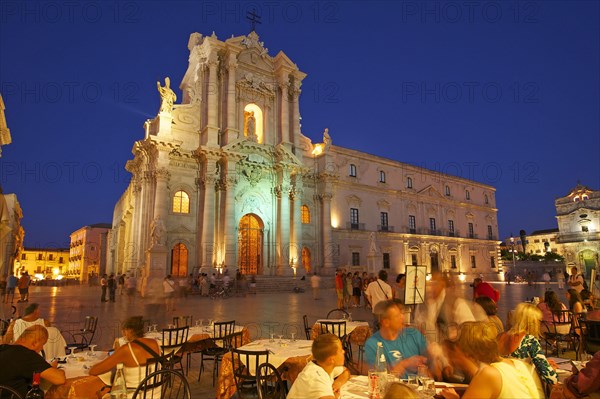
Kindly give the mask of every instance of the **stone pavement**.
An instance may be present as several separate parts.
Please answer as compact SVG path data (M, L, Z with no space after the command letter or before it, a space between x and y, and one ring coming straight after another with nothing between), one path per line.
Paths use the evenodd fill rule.
M249 328L252 339L260 337L268 337L270 332L288 335L295 331L299 337L303 334L303 325L302 316L307 313L309 322L313 323L316 319L325 317L328 311L336 307L335 293L333 289L321 289L321 299L314 301L309 287L304 293L282 292L260 292L255 295L240 296L223 299L210 299L195 295L177 299L175 311L167 313L161 305L159 312L152 312L143 298L136 298L134 303L129 304L126 295L117 294L116 303L100 303L100 287L77 286L61 287L43 287L31 286L29 303L38 302L41 306L42 315L62 330L67 330L75 325L79 325L86 315L98 316L99 320L97 335L94 339L100 349L109 348L116 337L120 335L120 323L130 316L141 315L159 324L165 325L172 321L172 316L185 315L193 315L194 319L235 320L237 324L243 324ZM530 287L525 284L492 283L501 293L498 316L505 322L508 310L514 308L517 303L533 296L543 296L546 287L541 283ZM196 382L199 363L199 355L194 355L189 377L192 388L193 398L214 398L214 390L211 383L211 370L205 368L200 384ZM372 320L370 311L363 308L350 308L354 320ZM467 298L471 298L472 292L467 281L455 287L459 294ZM0 318L5 319L11 316L11 306L3 303L0 309ZM566 302L564 290L560 291L555 284L550 287L555 290L562 301ZM27 303L15 303L18 315L22 313Z

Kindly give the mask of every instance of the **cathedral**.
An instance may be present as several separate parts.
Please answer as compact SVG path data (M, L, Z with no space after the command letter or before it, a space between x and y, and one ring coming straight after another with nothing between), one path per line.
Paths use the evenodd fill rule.
M193 32L189 40L189 65L180 85L182 96L179 103L168 78L156 84L161 102L157 117L144 123L145 136L133 145L133 158L125 165L132 177L129 185L115 206L112 227L108 239L107 271L118 273L135 272L143 276L163 277L167 274L183 277L191 273L240 272L247 275L300 276L311 272L331 276L336 268L374 272L386 267L392 274L404 272L407 265L424 265L428 272L444 271L460 275L500 272L497 212L494 187L335 145L326 128L319 143L314 143L301 133L299 100L304 73L281 51L273 57L254 31L249 34L223 40Z

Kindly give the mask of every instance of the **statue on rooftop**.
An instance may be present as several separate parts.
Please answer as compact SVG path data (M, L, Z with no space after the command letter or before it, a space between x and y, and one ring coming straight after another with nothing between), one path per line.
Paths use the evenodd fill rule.
M163 88L157 80L157 88L160 94L161 98L161 102L160 113L171 113L173 105L177 98L176 94L173 91L170 87L170 78L166 76L165 81L165 85Z

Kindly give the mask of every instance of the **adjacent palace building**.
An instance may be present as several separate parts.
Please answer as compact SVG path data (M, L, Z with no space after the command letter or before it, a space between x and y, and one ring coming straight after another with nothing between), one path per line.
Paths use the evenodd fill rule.
M255 32L221 41L195 32L189 38L189 66L180 85L183 96L179 105L168 78L156 84L161 97L160 111L154 119L146 121L144 138L134 143L132 160L125 167L132 175L131 182L115 207L112 228L108 235L107 270L116 273L140 271L147 276L151 268L157 277L167 275L184 276L190 273L239 270L245 274L292 276L315 272L329 276L337 267L374 272L387 267L391 273L403 272L408 264L427 265L427 270L474 274L497 272L500 268L497 212L494 187L334 145L326 128L321 143L314 143L301 133L299 102L301 84L306 75L282 51L272 57Z

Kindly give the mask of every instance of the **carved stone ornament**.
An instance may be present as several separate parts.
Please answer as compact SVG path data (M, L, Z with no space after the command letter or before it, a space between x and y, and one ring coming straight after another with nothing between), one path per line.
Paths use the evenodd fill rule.
M264 48L264 42L259 41L259 36L253 31L241 41L242 46L243 44L247 49L254 48L258 50L261 57L265 57L268 56L268 48Z
M179 127L185 130L197 132L200 128L200 112L198 107L194 106L192 101L192 104L181 105L175 106L172 113L173 117L173 123Z
M241 172L242 174L249 183L251 186L255 186L262 178L263 176L263 172L261 167L251 165L247 165Z
M242 208L242 212L243 214L250 213L257 213L259 210L259 203L260 203L259 199L255 196L249 196L249 197L245 199Z
M263 80L251 73L246 73L244 77L235 84L239 89L243 89L252 91L269 96L275 96L275 91L273 85L265 82Z

